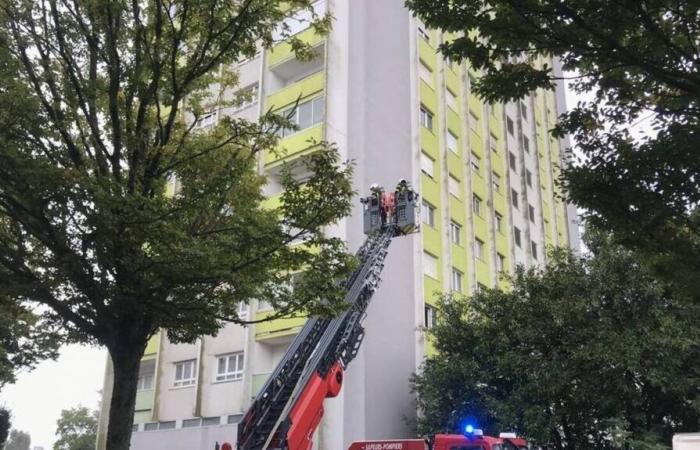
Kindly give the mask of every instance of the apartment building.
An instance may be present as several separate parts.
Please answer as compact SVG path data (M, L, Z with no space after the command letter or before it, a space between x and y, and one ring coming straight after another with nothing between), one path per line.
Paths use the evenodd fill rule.
M280 193L279 170L283 161L301 157L315 151L310 139L336 142L344 158L356 161L355 188L363 194L372 182L392 187L399 178L407 178L422 195L422 233L396 240L390 250L381 285L368 311L364 346L347 372L344 390L338 398L326 402L325 415L316 437L317 449L343 450L354 440L412 436L410 421L417 414L409 390L409 378L430 350L423 328L433 325L435 293L454 291L466 294L482 288L504 284L499 274L513 270L516 264L543 264L548 246L562 245L579 246L574 210L560 199L555 181L562 165L566 144L547 135L564 105L562 88L554 92L539 91L521 101L505 105L484 103L471 93L471 84L479 76L466 65L444 60L435 50L445 37L413 18L400 0L329 0L316 3L319 12L330 11L336 20L329 36L321 37L297 21L289 20L293 32L316 48L317 58L306 62L297 60L285 42L240 64L240 88L249 90L254 100L235 109L211 111L199 124L204 127L214 124L223 115L234 114L253 120L268 109L286 111L300 98L295 120L300 129L285 134L280 144L285 153L264 155L259 166L268 176L267 196L274 197ZM304 321L294 317L245 327L228 325L215 337L206 336L191 345L172 344L163 331L151 341L142 360L132 445L136 450L157 448L212 450L216 441L235 441L236 424ZM353 251L364 241L360 203L350 216L329 232L345 238ZM272 313L263 301L241 307L241 313L256 320ZM104 449L106 411L102 413L99 442ZM104 392L110 392L111 368L107 366Z

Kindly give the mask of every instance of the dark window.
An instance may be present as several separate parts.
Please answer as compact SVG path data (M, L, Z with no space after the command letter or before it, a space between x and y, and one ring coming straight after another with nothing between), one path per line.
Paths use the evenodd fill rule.
M514 134L514 125L513 120L509 117L507 117L506 120L508 133L512 135Z
M516 227L514 227L514 238L515 244L519 247L521 247L521 234L520 230Z

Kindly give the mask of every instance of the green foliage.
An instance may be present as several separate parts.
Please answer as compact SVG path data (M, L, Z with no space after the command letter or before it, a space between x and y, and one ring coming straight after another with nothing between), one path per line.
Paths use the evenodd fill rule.
M53 328L38 316L20 305L14 303L9 299L0 299L0 388L7 383L15 382L15 372L19 369L31 368L42 359L57 357L57 348L62 340L62 332Z
M700 276L700 223L697 211L700 193L700 161L697 157L697 145L700 128L700 28L698 20L700 4L693 0L625 1L614 2L582 0L406 0L407 5L430 26L454 33L469 32L444 43L440 49L454 60L465 58L484 75L476 84L476 93L489 100L507 101L519 98L536 88L549 89L562 78L550 65L531 64L538 55L557 56L576 93L588 93L592 100L580 103L571 111L562 115L554 132L558 137L570 132L578 145L582 160L563 171L563 184L570 199L586 210L588 222L613 232L617 241L645 253L658 272L686 294L697 298ZM644 119L654 128L641 138L630 133L630 126Z
M5 445L4 450L30 450L31 438L29 434L23 431L12 429L9 438Z
M61 411L61 416L57 422L56 434L58 438L53 446L54 450L94 450L96 445L98 420L98 411L92 411L85 407L81 406Z
M7 440L9 436L11 424L11 415L10 411L4 408L0 408L0 448L4 445Z
M304 177L283 176L284 195L268 203L261 192L267 178L258 171L262 155L277 148L279 127L290 126L289 119L268 113L258 123L227 117L211 128L200 127L202 114L242 104L251 94L237 90L236 63L279 41L278 24L300 10L312 10L311 0L281 2L270 0L189 0L138 2L79 0L41 2L9 1L0 10L0 297L27 311L41 304L42 324L63 329L69 339L106 345L116 369L107 446L127 449L136 389L138 362L149 338L161 327L176 341L191 341L201 334L215 334L225 322L245 323L236 313L238 304L262 298L275 306L277 313L267 319L290 314L334 313L343 304L336 282L344 278L355 263L340 240L326 236L322 230L349 214L352 195L351 170L331 144L319 142L313 154L288 165L284 172ZM282 27L281 38L289 38L300 59L312 56L313 50ZM311 27L326 33L331 18L314 16ZM292 278L301 274L292 296ZM302 239L306 245L290 245Z
M413 383L423 415L419 423L419 432L461 431L461 424L470 416L492 434L515 429L536 443L552 448L612 449L668 447L673 432L696 431L700 426L700 366L698 362L700 331L697 326L700 315L698 308L670 295L668 287L654 278L638 256L611 243L608 237L597 235L588 237L587 243L593 254L582 257L563 250L555 251L543 269L518 269L512 279L512 291L488 290L468 298L443 298L435 326L430 332L437 354L428 358L421 373L414 376Z

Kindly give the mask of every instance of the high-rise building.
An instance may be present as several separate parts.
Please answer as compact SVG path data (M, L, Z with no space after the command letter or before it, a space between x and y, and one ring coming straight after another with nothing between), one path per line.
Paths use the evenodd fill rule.
M355 161L355 189L364 194L371 182L393 187L399 178L407 178L422 196L422 233L396 240L389 251L383 281L369 308L364 345L346 374L344 389L339 397L326 402L324 419L315 438L318 449L343 450L354 440L412 436L410 423L417 413L409 389L409 376L420 366L429 347L423 327L432 326L436 292L455 291L466 294L482 288L502 285L501 272L509 272L518 264L543 264L548 246L579 245L574 210L561 200L556 182L567 144L547 134L564 106L562 87L553 92L538 91L521 101L505 105L484 103L471 93L471 84L479 76L465 64L447 61L436 52L441 40L450 38L427 28L404 8L402 0L330 0L316 3L319 13L329 9L335 20L329 37L318 36L301 21L288 21L293 32L316 47L316 59L300 62L284 42L240 64L240 87L252 93L253 101L236 109L210 111L199 124L208 127L223 115L234 114L253 120L268 109L284 111L299 101L294 118L300 130L286 133L281 142L284 154L266 154L259 166L269 177L267 196L280 194L279 172L281 163L315 151L310 139L336 142L343 157ZM170 343L163 331L151 341L142 360L132 445L136 450L157 448L213 450L215 441L235 441L237 423L305 319L292 318L245 327L227 326L215 337L203 337L190 346ZM353 251L364 241L361 208L359 203L351 216L330 231L345 238ZM241 307L242 313L259 320L272 312L263 301ZM102 414L99 439L103 446L107 413ZM110 391L111 371L107 368L105 392Z

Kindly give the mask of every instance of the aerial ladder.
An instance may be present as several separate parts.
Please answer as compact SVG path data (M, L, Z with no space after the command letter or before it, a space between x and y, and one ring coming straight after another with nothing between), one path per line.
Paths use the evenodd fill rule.
M241 450L311 450L313 435L323 416L323 403L325 399L337 396L342 388L344 371L357 354L365 334L362 323L370 301L380 282L380 276L392 238L413 233L418 230L418 194L411 189L405 180L400 180L394 192L386 192L379 186L373 185L369 196L362 199L366 240L357 253L358 266L345 282L347 309L336 318L311 317L297 335L238 425L237 448ZM231 448L230 444L223 443L222 450Z

